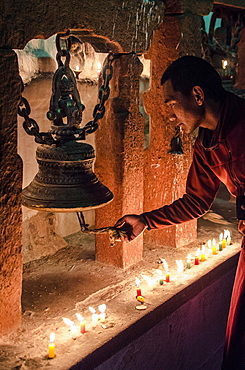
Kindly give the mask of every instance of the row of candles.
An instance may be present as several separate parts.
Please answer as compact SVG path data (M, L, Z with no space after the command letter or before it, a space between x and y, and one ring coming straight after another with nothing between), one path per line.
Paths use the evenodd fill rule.
M221 233L219 237L219 243L217 244L215 239L207 241L207 246L204 242L201 248L198 248L193 259L189 253L186 263L186 268L184 265L182 260L176 260L177 269L177 273L183 273L185 269L187 270L191 268L192 265L197 266L200 262L204 262L208 258L216 255L225 248L231 244L231 238L229 230L224 230L224 233ZM169 283L170 281L170 274L169 270L168 265L165 259L161 258L158 262L159 266L154 272L156 272L157 276L154 280L150 277L142 274L142 278L148 283L148 287L151 288L156 284L164 285L164 282ZM99 313L96 313L96 311L93 307L89 307L89 310L92 314L91 318L91 322L92 328L96 327L98 322L103 323L106 319L106 304L102 304L98 306ZM55 358L55 334L51 332L50 337L50 341L48 347L48 358ZM64 323L68 326L71 333L72 337L75 337L77 333L77 327L74 322L67 318L63 318ZM136 297L139 302L144 303L144 298L142 295L139 278L136 277L135 284L136 282ZM80 325L80 333L83 334L86 332L85 325L85 320L83 316L76 312L76 316L79 321ZM163 272L165 269L165 278Z
M92 314L91 318L92 328L95 328L99 320L101 323L105 322L106 316L106 304L102 304L98 306L98 309L100 313L96 313L96 311L93 307L89 307L89 310ZM48 347L48 358L52 359L53 358L55 357L55 335L56 334L52 333L50 335L50 339ZM77 327L75 324L75 322L67 318L63 318L63 322L68 326L72 337L76 337L77 333ZM85 324L85 320L83 316L76 312L76 316L79 322L80 329L80 333L82 334L86 333Z
M189 269L193 266L199 265L199 263L207 260L207 258L217 255L219 250L220 253L225 247L231 245L231 238L229 230L224 230L224 233L221 233L219 237L219 243L216 243L216 239L208 240L207 245L204 242L201 247L202 248L197 248L194 259L190 254L188 254L185 267L182 260L176 260L177 269L177 273L180 274ZM153 287L156 283L162 285L165 283L163 282L170 283L170 274L168 265L165 259L160 258L159 262L159 267L155 270L157 277L153 279L145 275L141 275L143 279L147 281L149 289ZM136 297L142 296L141 291L140 285L140 281L137 277L135 281L137 287L136 292ZM165 278L164 275L164 269L165 271Z

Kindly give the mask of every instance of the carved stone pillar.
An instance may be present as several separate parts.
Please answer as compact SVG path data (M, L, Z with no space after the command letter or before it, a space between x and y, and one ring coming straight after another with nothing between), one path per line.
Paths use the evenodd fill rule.
M22 164L21 160L17 154L17 107L20 96L20 81L18 73L17 59L13 50L1 49L0 54L1 91L0 96L0 143L1 157L0 168L1 188L0 197L1 201L0 220L0 226L1 230L0 239L0 336L11 332L19 327L21 323L21 298L22 276L21 232L21 201L20 197L22 181Z
M129 213L142 213L143 207L143 121L139 111L139 76L142 71L142 64L136 56L124 56L114 62L114 76L112 80L110 98L106 106L106 114L104 118L100 123L99 128L96 132L96 156L95 171L100 180L114 193L114 200L108 205L96 210L96 227L100 227L112 225L123 215ZM96 235L96 258L98 262L110 264L124 268L136 263L142 259L143 243L143 238L142 236L131 243L117 242L114 247L110 247L108 235Z
M150 116L150 144L145 153L144 176L144 211L149 211L171 203L183 195L189 167L192 160L192 149L194 140L194 136L190 137L184 136L183 141L184 155L173 154L169 154L170 142L175 133L175 125L167 120L163 99L162 88L160 84L160 80L164 71L172 61L185 54L201 56L201 32L197 32L201 27L201 16L190 14L179 14L177 15L165 15L164 21L155 33L149 52L144 56L151 60L151 86L149 91L145 93L144 98L145 109ZM196 238L196 220L183 224L149 232L145 232L144 240L148 246L159 246L178 247L186 244Z

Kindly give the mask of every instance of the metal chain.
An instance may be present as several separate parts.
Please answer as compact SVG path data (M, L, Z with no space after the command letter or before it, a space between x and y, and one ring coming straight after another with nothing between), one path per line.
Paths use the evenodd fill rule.
M102 84L99 89L98 95L99 103L94 107L93 114L93 120L89 121L84 127L76 130L76 139L84 140L87 135L95 132L98 128L98 120L102 119L105 113L105 103L108 99L110 94L110 89L109 84L113 75L113 69L112 64L114 60L119 58L124 55L136 55L135 51L126 53L109 53L104 62L104 65L102 69ZM18 114L26 119L23 123L23 127L28 135L34 136L37 143L51 145L59 141L54 139L51 133L39 132L39 127L36 121L29 117L31 110L28 101L22 96L18 108ZM69 36L69 30L65 33L57 35L56 42L57 53L56 57L58 65L58 68L63 67L69 71L71 40L82 43L80 40L73 36ZM61 49L60 42L61 37L66 39L67 50ZM65 57L65 63L61 62L61 57ZM24 89L24 85L22 81L22 93Z
M34 136L37 143L50 145L54 143L55 142L53 138L50 133L41 132L40 134L39 129L39 127L37 123L34 119L29 117L31 110L30 106L27 100L27 99L22 96L20 102L18 106L18 115L24 118L23 127L27 134L31 136ZM22 79L21 78L22 87L21 91L22 93L24 89L24 85Z
M102 70L102 80L103 82L99 89L98 97L99 101L99 102L95 107L93 113L93 117L94 119L90 121L84 126L85 134L90 134L96 131L98 127L98 125L97 121L104 117L105 111L105 103L108 99L110 94L110 89L109 84L112 78L113 74L113 68L112 64L114 60L119 58L123 55L136 55L136 53L134 52L129 52L127 53L109 53L105 60L103 69Z

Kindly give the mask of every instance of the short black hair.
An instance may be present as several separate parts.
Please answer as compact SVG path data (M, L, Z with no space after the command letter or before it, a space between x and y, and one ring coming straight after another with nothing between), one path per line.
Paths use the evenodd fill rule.
M224 100L225 90L222 85L222 81L220 76L210 63L199 57L186 55L181 57L173 62L165 71L162 76L161 81L162 86L167 80L171 80L173 87L175 91L180 91L183 95L188 96L194 86L200 86L203 90L206 97L216 101L220 101Z

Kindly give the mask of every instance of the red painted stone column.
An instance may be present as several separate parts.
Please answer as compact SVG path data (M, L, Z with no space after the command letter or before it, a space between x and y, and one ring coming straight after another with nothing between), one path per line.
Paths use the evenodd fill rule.
M17 108L20 97L20 92L21 86L18 72L17 59L14 51L1 49L0 54L1 91L0 94L0 148L1 152L0 173L1 182L0 191L1 208L0 213L0 227L1 231L0 236L0 336L11 332L19 327L21 323L21 300L22 278L21 230L21 201L20 197L22 182L22 164L21 160L17 154Z
M167 116L163 102L163 95L160 80L163 72L172 61L185 54L201 56L201 34L197 33L201 26L201 17L196 15L184 14L181 15L165 15L164 22L155 33L149 52L144 56L151 60L151 86L149 91L145 93L144 98L145 109L150 116L150 145L145 151L144 178L144 211L148 211L159 208L164 205L169 204L183 195L188 171L192 158L192 149L195 135L182 137L184 154L182 155L167 153L170 149L170 142L175 133L175 128L174 124L168 121ZM183 224L169 227L159 230L153 230L149 232L145 232L144 240L147 246L159 246L178 247L186 244L196 238L196 220Z
M99 128L96 132L96 156L95 171L100 180L114 193L114 200L108 205L96 210L96 227L113 226L117 219L123 215L129 213L141 213L143 210L143 142L144 138L143 119L139 112L139 76L142 71L142 65L138 58L130 55L131 56L124 56L114 62L114 69L113 78L111 81L111 90L110 97L106 105L106 113L104 118L100 121ZM143 245L143 238L142 236L131 243L117 242L114 247L110 247L108 235L101 234L96 236L96 261L104 263L114 265L118 267L126 268L142 259Z

